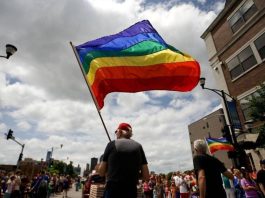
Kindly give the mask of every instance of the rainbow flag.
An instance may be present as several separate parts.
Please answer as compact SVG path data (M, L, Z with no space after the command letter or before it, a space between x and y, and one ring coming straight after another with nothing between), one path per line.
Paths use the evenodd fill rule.
M210 153L212 154L217 151L221 150L232 151L234 150L234 146L229 142L228 142L226 138L206 138L206 140Z
M200 75L200 67L197 61L190 56L182 52L167 44L153 27L149 21L145 20L135 24L124 30L116 34L90 41L75 47L80 60L82 64L86 79L97 102L100 110L104 105L104 99L107 94L113 92L135 92L151 90L161 90L180 91L184 92L192 90L198 83Z

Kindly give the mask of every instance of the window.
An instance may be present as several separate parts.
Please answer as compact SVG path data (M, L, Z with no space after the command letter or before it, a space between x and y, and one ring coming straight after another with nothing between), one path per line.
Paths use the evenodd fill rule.
M254 41L254 43L258 51L261 58L261 59L265 59L265 33L263 33L258 39Z
M240 75L257 64L257 62L252 50L249 45L247 48L242 51L235 57L230 61L227 63L230 73L232 79L233 79Z
M247 0L235 13L229 20L229 23L233 32L236 32L239 28L243 26L244 23L252 17L257 10L257 8L254 3L253 0Z

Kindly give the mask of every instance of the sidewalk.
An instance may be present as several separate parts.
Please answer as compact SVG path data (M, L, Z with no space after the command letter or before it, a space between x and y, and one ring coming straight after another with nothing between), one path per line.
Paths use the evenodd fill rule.
M67 198L82 198L82 189L78 190L80 191L75 191L75 189L73 186L72 189L71 187L67 193ZM63 197L63 193L61 193L54 196L51 196L51 198L61 198Z

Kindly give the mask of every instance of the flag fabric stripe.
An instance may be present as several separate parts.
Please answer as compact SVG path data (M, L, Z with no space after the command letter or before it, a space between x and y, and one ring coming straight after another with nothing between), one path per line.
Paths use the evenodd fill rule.
M92 51L84 57L84 61L86 65L86 68L84 68L86 73L88 72L89 66L92 60L101 57L114 57L131 56L146 55L167 49L167 47L166 46L159 43L157 43L153 41L143 41L126 49L119 51L114 51L100 50L96 50Z
M229 142L225 139L227 138L206 138L206 141L208 145L208 147L211 153L213 153L220 150L233 151L234 149L233 145Z
M197 61L188 55L183 53L166 43L163 39L153 27L149 21L145 20L135 24L119 33L94 40L75 47L82 64L88 83L91 88L100 109L104 106L104 97L109 93L118 91L125 92L134 92L152 90L189 91L193 89L198 84L200 75L200 67Z
M234 149L234 148L231 144L230 146L224 145L216 145L215 147L211 147L209 148L211 153L213 153L220 150L233 151Z
M164 90L166 89L174 91L183 91L183 92L191 90L196 85L197 81L198 70L194 66L194 62L187 62L183 63L178 63L178 67L173 67L175 63L169 63L161 65L155 65L148 67L105 67L97 70L97 77L92 86L93 94L99 99L98 101L102 101L108 93L115 92L136 92L150 90ZM124 69L128 75L129 76L124 76ZM100 102L97 104L100 106L104 104ZM154 70L158 72L152 72L151 70ZM186 76L188 72L190 75Z
M96 75L96 71L101 68L104 67L131 66L132 67L146 66L149 67L153 65L156 65L164 63L174 63L189 62L193 62L195 61L192 57L183 56L168 49L167 50L163 50L158 52L147 55L142 56L124 57L107 57L94 59L90 64L90 69L87 75L88 81L91 86L97 76ZM156 75L160 75L157 70ZM192 64L196 67L197 69L197 65ZM154 71L152 68L148 68L153 71ZM176 63L175 66L177 65Z
M78 51L80 51L84 54L94 50L113 50L117 51L125 49L130 47L140 42L147 41L153 41L166 45L165 41L156 33L142 33L144 34L133 35L135 36L127 37L117 38L109 42L98 46L94 46L86 47L78 46Z
M117 38L128 37L130 37L138 34L147 33L157 33L157 31L152 27L151 23L147 20L143 20L143 21L138 22L128 28L124 30L119 33L112 35L106 36L95 40L89 41L81 45L77 46L77 48L81 47L85 48L90 47L95 47L106 44L107 43Z
M207 141L210 142L217 142L215 141L227 143L227 139L223 137L221 138L207 138Z

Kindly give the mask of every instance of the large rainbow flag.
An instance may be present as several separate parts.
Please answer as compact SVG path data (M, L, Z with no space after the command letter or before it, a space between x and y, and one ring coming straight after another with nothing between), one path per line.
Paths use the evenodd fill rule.
M206 138L206 140L210 153L212 154L217 151L222 150L230 151L234 151L234 146L229 142L228 142L226 138Z
M200 75L200 68L198 62L188 55L167 44L153 27L149 21L145 20L135 24L128 28L116 34L90 41L75 47L83 67L86 79L98 104L100 110L104 105L104 99L107 94L113 92L135 92L151 90L163 90L180 91L184 92L192 90L198 83Z

